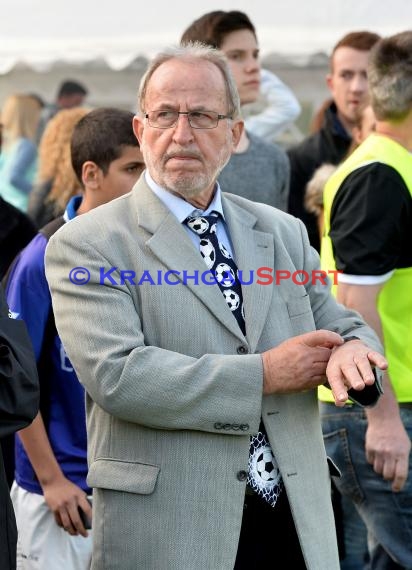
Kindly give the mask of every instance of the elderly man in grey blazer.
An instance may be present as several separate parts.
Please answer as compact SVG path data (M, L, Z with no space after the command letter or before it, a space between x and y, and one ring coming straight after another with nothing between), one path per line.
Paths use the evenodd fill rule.
M70 359L87 391L87 416L89 443L89 485L94 488L93 543L93 570L237 570L267 565L298 568L313 570L339 570L339 564L330 494L330 470L324 448L317 404L317 386L328 381L338 407L351 395L373 403L374 367L387 367L375 336L358 315L337 304L329 292L329 284L319 270L317 253L311 249L302 222L274 208L221 192L216 178L238 143L243 127L236 88L223 55L202 45L168 49L153 59L140 85L140 114L133 120L147 168L131 193L68 223L51 238L46 255L47 276L51 289L57 327Z

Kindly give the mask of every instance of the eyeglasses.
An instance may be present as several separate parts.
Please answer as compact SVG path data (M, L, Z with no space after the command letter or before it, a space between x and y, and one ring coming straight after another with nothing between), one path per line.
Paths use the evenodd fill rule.
M147 119L150 126L156 128L165 129L174 127L177 123L180 115L186 115L188 119L190 126L195 129L212 129L217 127L220 120L225 119L232 119L232 116L228 115L219 114L213 111L197 111L181 112L173 110L157 110L145 114L145 118Z

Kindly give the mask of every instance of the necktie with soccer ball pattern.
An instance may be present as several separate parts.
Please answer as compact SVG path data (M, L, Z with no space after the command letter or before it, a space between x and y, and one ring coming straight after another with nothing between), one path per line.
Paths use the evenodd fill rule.
M244 335L246 331L242 291L238 273L238 269L229 251L218 239L216 229L220 214L214 211L209 215L187 217L184 222L200 239L200 252L208 268L213 275L229 307L237 321ZM251 438L249 455L247 484L259 495L272 506L275 506L278 497L282 489L282 479L262 422L259 427L259 432Z
M229 308L236 319L244 335L246 331L241 285L238 276L238 269L230 253L223 244L219 242L217 237L216 228L219 217L218 212L212 212L211 215L205 216L189 217L184 221L192 231L199 235L200 241L200 252L208 268L213 275L227 303Z

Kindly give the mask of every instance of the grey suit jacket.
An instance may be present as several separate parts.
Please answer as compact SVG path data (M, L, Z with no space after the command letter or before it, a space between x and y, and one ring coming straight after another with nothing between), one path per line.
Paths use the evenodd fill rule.
M322 328L360 336L376 347L375 337L358 315L337 304L323 285L298 285L289 280L270 286L256 283L256 270L261 267L293 271L318 269L318 256L310 247L302 222L270 207L227 194L222 201L238 267L247 275L254 269L255 283L243 287L247 336L242 334L218 287L187 279L187 285L150 284L147 271L156 282L169 270L202 274L206 266L185 231L141 178L131 193L69 222L51 238L46 255L47 278L51 287L56 324L68 354L86 391L89 446L89 484L95 489L93 569L146 570L229 570L233 568L241 524L250 435L257 432L261 415L282 474L308 570L339 570L339 566L330 496L330 478L319 419L316 390L295 394L262 396L262 366L260 353L295 335ZM68 274L75 265L88 269L91 281L84 285L73 285ZM128 281L121 282L121 271L135 272L135 285ZM147 279L137 284L143 273Z

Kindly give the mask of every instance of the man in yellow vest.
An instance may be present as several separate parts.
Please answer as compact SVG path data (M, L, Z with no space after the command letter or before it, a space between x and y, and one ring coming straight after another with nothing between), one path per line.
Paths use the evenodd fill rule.
M336 171L326 185L324 195L325 227L321 250L322 269L329 271L337 268L340 272L336 293L340 302L360 312L379 335L384 344L389 367L384 379L384 394L376 406L365 411L349 403L341 409L331 405L325 391L319 389L324 436L327 452L342 470L342 477L335 481L340 492L354 502L367 527L371 569L412 569L412 485L410 456L412 432L412 86L412 30L382 39L371 51L368 72L371 101L376 118L376 129Z

